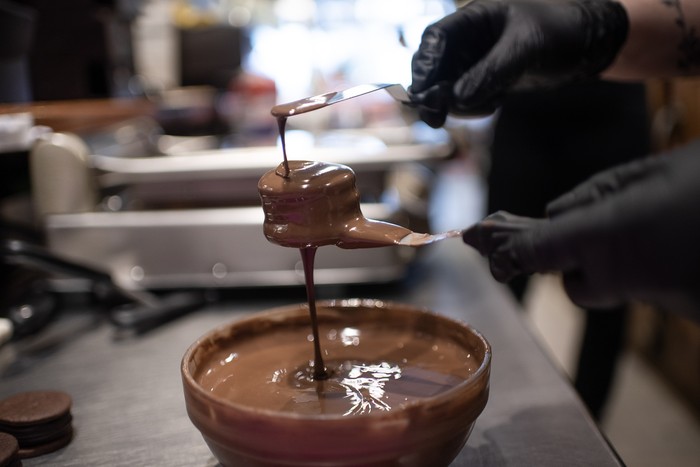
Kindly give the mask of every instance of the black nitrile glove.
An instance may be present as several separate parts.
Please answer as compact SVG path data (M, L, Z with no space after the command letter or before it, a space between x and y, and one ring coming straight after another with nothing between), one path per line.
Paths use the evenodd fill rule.
M444 124L447 113L464 116L489 114L494 111L501 96L510 89L528 89L551 86L595 76L611 64L626 39L628 28L627 12L619 3L609 0L475 0L430 26L424 31L421 44L412 61L412 84L409 89L412 101L418 106L421 119L436 129Z
M597 175L548 205L549 219L524 218L501 212L493 214L465 232L463 239L489 258L491 270L496 280L507 281L519 274L559 271L563 272L565 289L572 300L579 305L591 307L606 307L632 299L639 299L693 313L700 320L700 187L700 141L665 155L641 160L612 169Z

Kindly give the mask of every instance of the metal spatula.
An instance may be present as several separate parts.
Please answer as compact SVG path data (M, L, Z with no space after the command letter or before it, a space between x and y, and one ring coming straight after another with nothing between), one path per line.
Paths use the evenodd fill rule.
M403 104L412 105L407 92L401 84L390 84L383 83L379 84L365 84L356 86L340 91L327 93L305 98L291 102L274 106L271 111L272 115L279 118L284 117L289 117L301 114L322 108L350 99L364 95L375 91L384 90L389 93L392 97Z

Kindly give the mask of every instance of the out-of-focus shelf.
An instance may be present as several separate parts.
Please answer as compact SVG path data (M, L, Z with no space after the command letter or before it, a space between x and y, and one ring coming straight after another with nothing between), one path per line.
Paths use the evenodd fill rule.
M123 99L93 99L39 102L16 104L0 104L0 114L31 113L37 125L47 126L56 131L80 132L99 129L132 118L140 116L154 116L158 110L155 103L146 99L138 98L125 98Z

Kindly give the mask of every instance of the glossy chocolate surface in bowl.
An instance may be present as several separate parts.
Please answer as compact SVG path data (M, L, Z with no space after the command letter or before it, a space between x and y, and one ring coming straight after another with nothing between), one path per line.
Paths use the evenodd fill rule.
M408 305L369 300L318 301L317 307L322 346L331 377L324 381L312 381L307 367L313 362L308 313L306 305L294 305L271 310L216 328L193 344L183 358L181 368L188 414L218 460L225 466L352 466L430 466L448 465L464 445L488 399L491 352L489 344L478 331L460 322Z

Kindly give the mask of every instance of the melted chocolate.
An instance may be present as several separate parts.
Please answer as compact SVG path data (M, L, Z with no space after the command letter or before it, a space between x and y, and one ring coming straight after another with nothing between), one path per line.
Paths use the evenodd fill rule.
M324 380L328 378L328 373L323 360L320 344L319 329L316 309L315 288L313 273L314 269L314 261L317 248L313 247L300 249L304 269L306 289L308 304L312 327L312 332L314 348L313 380Z
M373 92L381 90L385 90L390 95L399 102L409 106L414 106L408 94L401 84L367 84L359 85L340 91L327 93L305 98L291 102L274 106L271 111L271 114L279 119L293 116L320 109L324 107Z
M283 177L288 178L290 170L286 150L286 133L285 131L287 119L286 117L278 117L277 120L280 136L283 153L283 169L284 167Z
M401 240L413 234L410 230L397 225L365 218L361 212L359 192L356 187L354 172L345 165L297 160L288 162L289 172L285 177L285 169L282 164L275 169L267 172L259 181L258 187L265 215L264 234L269 241L286 247L301 248L335 245L348 249L400 245Z
M320 347L316 317L313 275L315 252L319 246L333 244L346 248L372 247L398 243L411 234L410 230L392 224L366 219L360 210L359 195L352 170L345 166L318 162L288 161L284 133L287 117L278 117L284 160L282 164L262 177L258 186L265 214L264 233L268 240L283 246L299 248L304 266L307 297L314 339L314 367L313 378L320 381L328 378Z
M305 414L332 414L348 416L390 410L443 393L466 381L479 368L479 356L473 349L441 330L423 331L418 323L404 323L395 319L391 328L378 317L354 324L350 322L339 324L321 307L324 318L319 329L330 375L328 379L319 381L315 374L315 364L308 361L308 341L311 337L307 328L302 325L267 329L263 332L237 336L220 344L200 365L203 370L194 376L205 390L217 396L248 407Z
M287 116L295 114L291 106L300 106L308 111L309 106L326 104L335 94L330 93L314 99L275 107L272 112L277 118L283 150L283 161L276 169L269 171L260 179L258 187L265 215L264 234L269 241L287 247L299 248L304 266L307 297L314 338L314 379L321 380L328 378L320 347L315 312L315 298L313 276L315 251L320 246L333 244L343 248L366 248L390 245L405 245L414 240L425 242L424 234L416 234L401 226L365 218L360 209L360 197L356 185L354 172L345 165L306 161L289 161L286 153L285 131Z
M330 92L324 94L306 98L291 102L274 106L271 111L271 114L279 120L285 118L295 115L319 109L325 107L331 103L339 94L338 92Z

